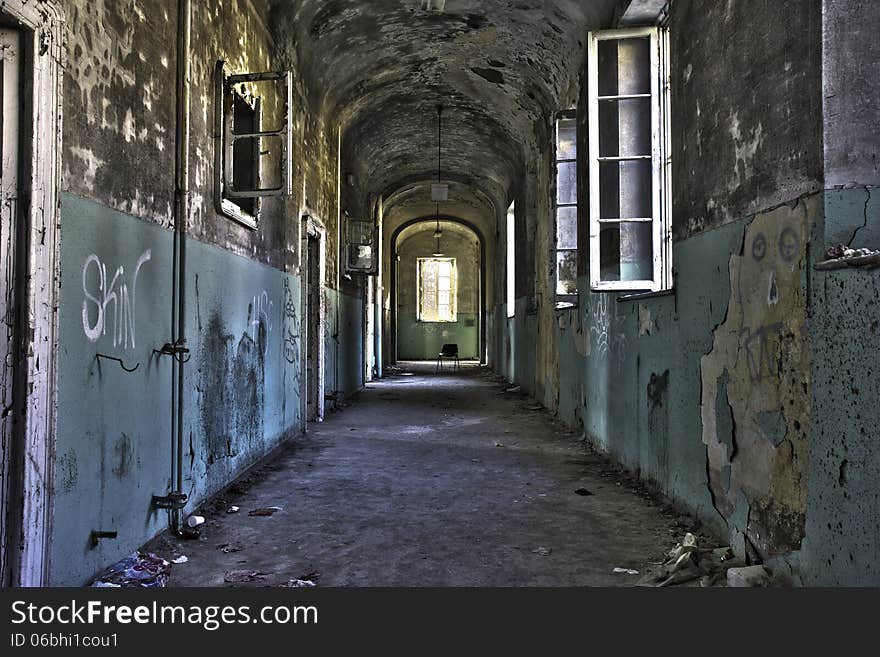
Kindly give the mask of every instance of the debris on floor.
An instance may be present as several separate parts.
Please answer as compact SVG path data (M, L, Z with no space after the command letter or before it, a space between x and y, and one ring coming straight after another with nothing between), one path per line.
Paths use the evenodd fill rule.
M202 516L196 515L192 515L187 518L186 524L189 528L195 528L205 523L205 518Z
M266 507L260 508L250 511L248 515L254 517L266 517L274 515L277 512L282 510L282 507L276 506Z
M197 528L185 526L181 528L180 534L181 538L188 540L197 540L200 536L200 530Z
M234 514L239 512L241 507L233 505L228 508L226 512L228 514Z
M549 556L552 552L552 548L544 547L539 547L531 551L535 554L542 556Z
M312 580L302 579L292 579L285 583L280 585L283 588L308 588L315 587L316 583Z
M630 569L618 567L615 567L612 572L616 574L639 575L639 571L634 569Z
M576 495L585 496L589 496L593 495L593 493L587 489L585 488L579 488L574 491Z
M165 587L171 572L171 564L167 561L152 553L143 553L135 552L108 568L95 578L92 587L101 588L132 587L155 588Z
M828 249L825 254L826 259L815 264L815 269L820 270L825 270L840 269L848 267L875 267L880 266L880 250L873 250L865 248L854 249L842 244L839 244Z
M699 581L700 586L750 586L766 586L771 578L764 566L745 566L741 560L735 557L730 547L699 548L694 534L687 532L680 543L670 550L665 561L658 568L644 577L641 583L652 586L662 587Z
M188 557L184 555L181 555L176 558L172 559L171 563L176 564L181 564L186 563L189 561Z
M494 446L494 447L499 448L503 448L504 446L504 444L499 441L495 441Z
M245 583L257 581L265 581L268 575L259 571L249 570L236 570L226 572L224 576L224 581L227 583Z
M239 552L243 550L243 546L239 544L235 543L226 543L219 546L220 551L227 554L230 553Z
M513 386L511 386L505 389L504 392L507 393L517 393L521 392L521 386L517 385Z
M754 565L745 567L731 568L727 570L727 582L729 587L735 587L739 588L748 587L764 587L768 586L770 579L769 573L763 565Z

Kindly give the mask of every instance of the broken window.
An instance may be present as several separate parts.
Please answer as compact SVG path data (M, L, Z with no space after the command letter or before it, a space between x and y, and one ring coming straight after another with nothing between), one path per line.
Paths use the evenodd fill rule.
M672 272L670 219L671 211L670 195L668 38L666 29L648 27L590 33L589 41L590 205L590 268L591 288L598 291L619 290L657 291L672 288Z
M378 232L376 224L371 220L346 218L347 232L347 250L346 271L370 274L376 274L378 269L378 262L376 245L378 240Z
M419 321L430 322L457 322L456 295L456 260L452 258L418 258L418 284L417 291L418 297Z
M291 195L292 141L291 121L292 101L292 81L290 72L266 72L235 75L226 75L223 61L217 63L215 110L215 203L218 212L252 228L257 228L263 197ZM267 106L272 108L278 123L267 130L263 126Z
M556 235L556 285L557 305L570 305L577 300L577 234L577 220L578 212L576 118L574 109L560 114L556 121L555 140L555 153L556 189L554 204Z

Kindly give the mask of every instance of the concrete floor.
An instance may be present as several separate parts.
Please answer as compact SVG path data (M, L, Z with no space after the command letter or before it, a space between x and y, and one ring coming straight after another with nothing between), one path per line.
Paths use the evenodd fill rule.
M644 571L650 563L658 563L684 532L675 514L632 485L625 477L524 396L503 392L504 386L491 373L474 365L463 366L460 374L433 374L433 365L409 363L402 372L370 385L342 411L329 414L325 422L311 425L308 433L205 505L200 512L208 518L197 541L160 536L147 547L169 559L185 554L190 561L174 566L170 586L229 586L224 574L244 569L262 574L247 586L274 586L314 573L318 586L624 586L636 584L638 576L612 573L615 566ZM283 509L269 517L249 517L250 510L274 505ZM242 507L238 514L225 513L231 504ZM222 546L233 544L240 551L224 552ZM576 495L576 489L587 489L591 495Z

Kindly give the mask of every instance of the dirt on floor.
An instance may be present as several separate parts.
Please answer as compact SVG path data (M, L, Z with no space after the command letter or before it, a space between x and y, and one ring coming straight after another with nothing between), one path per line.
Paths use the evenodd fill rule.
M645 583L687 531L696 532L701 545L716 545L709 536L699 535L699 524L682 515L555 420L535 402L477 365L463 365L460 372L434 373L432 365L412 363L391 371L385 379L370 384L342 409L328 414L324 422L309 424L308 433L285 446L193 512L206 518L197 538L186 540L164 532L144 548L171 560L185 555L187 561L174 565L169 586L503 586L628 586ZM703 585L718 581L703 577Z

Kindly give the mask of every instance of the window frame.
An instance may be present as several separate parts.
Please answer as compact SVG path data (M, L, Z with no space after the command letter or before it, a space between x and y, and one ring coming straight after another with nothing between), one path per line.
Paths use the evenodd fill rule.
M515 280L516 264L516 250L515 246L516 226L516 203L514 200L507 210L506 221L506 268L505 272L506 280L506 313L508 318L513 318L516 314L515 304L516 294L516 284Z
M630 291L658 292L672 289L673 283L672 269L670 119L670 97L668 29L655 26L592 31L588 36L589 198L590 289L597 292ZM650 38L651 170L652 200L652 216L646 220L652 224L652 278L644 280L601 281L601 254L600 233L602 225L608 223L625 223L628 218L601 219L599 167L602 161L610 161L600 155L599 140L599 103L628 95L610 96L599 96L599 72L598 49L600 41L617 41L646 37Z
M580 201L578 186L578 158L577 137L575 137L575 149L574 158L559 158L558 154L559 142L559 125L562 120L574 121L577 133L577 107L557 112L554 118L553 129L553 169L552 206L553 247L552 251L553 263L553 274L552 287L557 308L574 307L578 301L577 278L577 262L580 254L578 209ZM574 248L558 248L558 214L559 208L575 208L575 236L576 244ZM576 264L575 281L575 289L573 293L563 294L558 292L559 274L559 259L557 255L561 252L574 252ZM559 163L572 163L575 167L575 203L559 203L558 199L559 189Z
M456 323L458 320L457 298L458 294L457 279L457 259L454 257L418 257L416 260L416 299L417 321L424 323ZM451 263L450 274L450 315L451 319L426 319L424 316L422 303L423 297L423 262L447 262ZM439 297L439 283L436 290ZM439 307L439 302L434 305Z
M226 62L220 59L215 66L214 149L214 199L216 212L252 229L258 229L262 198L290 196L293 192L292 179L293 125L292 117L293 97L293 80L291 71L270 71L227 75ZM262 97L248 95L236 90L236 85L274 81L283 102L283 107L280 126L266 131L263 126L263 106ZM250 139L254 140L254 187L241 189L234 186L234 145L238 139ZM277 187L262 188L262 139L277 139L282 146L279 161L280 181ZM234 129L234 109L236 98L252 107L255 112L255 130L251 133L237 134ZM249 213L237 203L237 199L254 199L254 214Z

